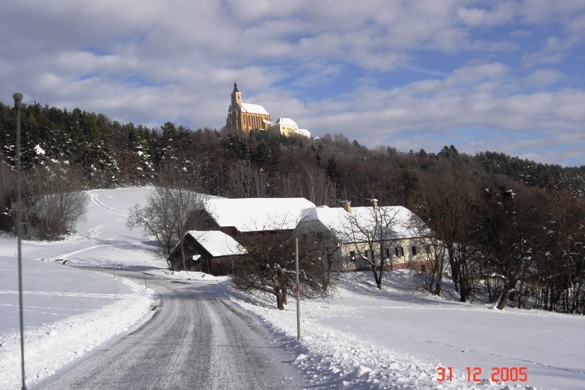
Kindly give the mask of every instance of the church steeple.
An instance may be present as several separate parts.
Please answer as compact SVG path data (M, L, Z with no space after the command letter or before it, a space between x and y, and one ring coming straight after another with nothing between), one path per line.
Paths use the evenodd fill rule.
M234 87L232 93L231 92L232 105L234 108L238 106L241 106L242 102L241 98L241 94L238 89L236 80L234 80Z

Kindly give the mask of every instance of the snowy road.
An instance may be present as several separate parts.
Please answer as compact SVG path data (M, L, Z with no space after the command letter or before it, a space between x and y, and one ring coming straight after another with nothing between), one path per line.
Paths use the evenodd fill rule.
M160 304L152 319L136 331L107 343L89 355L45 381L38 383L34 389L181 389L185 388L228 389L289 389L302 387L302 377L295 372L292 362L294 357L288 355L284 349L271 342L269 334L250 317L225 303L221 285L211 282L194 282L172 281L150 277L147 284L160 294ZM140 278L144 283L144 275L127 271L123 275L127 277Z

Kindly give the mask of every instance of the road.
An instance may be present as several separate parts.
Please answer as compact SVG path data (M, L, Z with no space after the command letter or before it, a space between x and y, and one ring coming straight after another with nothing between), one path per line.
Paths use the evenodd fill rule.
M219 284L207 282L171 281L152 277L148 281L149 287L153 287L160 295L161 299L152 319L135 331L111 341L86 357L34 386L33 389L295 389L303 387L302 376L296 372L292 363L294 356L282 347L272 342L266 330L251 317L229 305ZM130 271L117 271L118 275L133 278L139 276L144 283L144 276Z

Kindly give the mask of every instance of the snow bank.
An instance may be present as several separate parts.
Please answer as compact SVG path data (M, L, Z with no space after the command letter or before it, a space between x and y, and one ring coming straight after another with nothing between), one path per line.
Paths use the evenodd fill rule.
M371 275L358 273L341 275L335 295L327 300L301 301L301 340L297 341L295 297L289 297L289 303L284 311L277 310L271 297L259 294L247 294L230 288L233 304L249 312L262 324L269 328L278 343L293 352L296 357L294 364L302 372L310 387L325 388L353 388L471 389L480 388L516 389L552 388L559 389L581 389L585 383L585 376L582 331L585 321L583 317L512 310L508 312L492 311L483 306L449 301L416 291L416 275L403 270L386 274L384 291L376 290ZM527 367L527 381L492 381L492 368L499 367L511 370L522 365ZM482 371L476 382L468 376L467 368L480 367ZM440 366L452 373L445 381L439 382Z
M27 384L32 384L54 373L62 367L120 333L128 331L150 311L154 301L154 291L125 279L119 279L132 290L132 294L121 294L116 302L105 306L97 310L69 317L64 320L25 330L25 360L26 380ZM19 389L21 381L21 367L20 337L18 332L5 335L1 335L0 358L0 389Z

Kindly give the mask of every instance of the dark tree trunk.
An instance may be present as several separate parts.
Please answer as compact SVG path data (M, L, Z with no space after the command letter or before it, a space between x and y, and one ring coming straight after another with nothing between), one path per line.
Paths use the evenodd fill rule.
M277 302L277 306L279 310L284 310L285 298L285 292L278 287L275 287L274 290L274 294L276 297Z
M496 309L503 310L506 306L510 296L510 292L514 289L516 282L515 280L513 281L506 280L503 285L503 290Z

